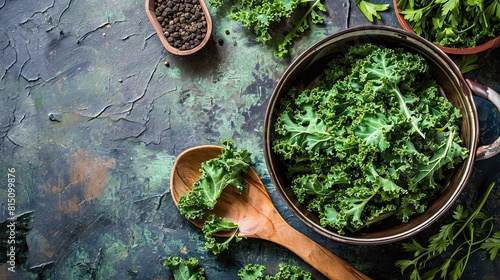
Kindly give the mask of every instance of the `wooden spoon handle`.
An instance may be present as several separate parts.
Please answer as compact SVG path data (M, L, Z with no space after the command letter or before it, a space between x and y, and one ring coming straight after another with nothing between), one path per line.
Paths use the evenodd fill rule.
M348 280L371 279L342 259L332 253L303 234L299 232L289 225L286 221L278 222L280 219L274 220L275 234L260 238L268 240L283 246L293 252L324 275L330 279L337 280Z

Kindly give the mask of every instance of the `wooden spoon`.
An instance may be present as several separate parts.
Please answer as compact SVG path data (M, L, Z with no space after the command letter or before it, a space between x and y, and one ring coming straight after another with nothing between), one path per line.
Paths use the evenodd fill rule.
M258 238L270 241L283 246L296 254L320 272L330 279L346 280L353 279L371 279L343 260L290 226L280 215L274 206L264 186L256 172L250 168L244 179L248 186L245 192L241 194L234 188L230 186L226 187L213 210L219 217L225 217L239 226L239 237ZM216 157L221 153L222 147L218 146L199 146L187 150L179 155L173 167L171 177L171 193L176 206L181 195L191 190L194 183L201 175L199 171L203 162ZM200 228L204 225L202 220L190 221ZM232 233L226 233L218 236L228 236Z

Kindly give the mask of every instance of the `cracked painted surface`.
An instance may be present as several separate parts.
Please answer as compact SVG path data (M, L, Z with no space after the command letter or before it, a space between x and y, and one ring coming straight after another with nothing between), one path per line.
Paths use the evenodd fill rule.
M15 167L17 171L16 213L24 218L32 216L32 222L18 236L28 247L15 275L7 274L6 264L0 264L0 279L168 279L172 275L161 263L168 255L197 256L211 279L223 277L236 278L237 271L247 263L263 263L273 272L281 260L313 270L288 251L276 245L257 240L246 240L234 245L231 251L216 257L206 252L199 231L178 214L169 192L170 171L176 156L186 148L204 144L218 144L221 139L233 139L238 146L252 150L256 167L280 213L296 228L376 279L400 279L399 271L392 263L403 256L400 244L371 247L343 245L319 236L301 224L285 206L271 184L263 158L261 134L265 107L275 84L291 60L320 38L344 28L368 24L350 0L327 0L324 26L315 26L292 47L290 58L274 59L271 48L255 43L251 34L235 22L219 17L212 11L214 26L212 40L202 52L188 57L175 57L164 50L145 14L143 1L135 0L76 1L68 0L0 1L0 167L3 186L0 190L1 222L7 219L5 177L7 168ZM480 68L467 76L500 91L500 49L481 54L479 62ZM480 195L480 188L493 180L499 182L499 155L489 160L477 163L465 195ZM481 142L491 142L500 133L499 116L487 102L476 100L480 110ZM477 255L466 274L475 279L492 279L499 273L500 263L483 261L486 255ZM378 24L398 26L394 16L389 11ZM498 205L490 202L489 209L497 216L496 221L499 226ZM496 201L500 193L497 188L492 200Z

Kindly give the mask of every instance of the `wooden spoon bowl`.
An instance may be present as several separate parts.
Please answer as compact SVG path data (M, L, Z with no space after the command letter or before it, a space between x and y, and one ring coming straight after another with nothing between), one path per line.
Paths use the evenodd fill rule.
M270 241L285 247L296 254L320 272L330 279L346 280L353 279L371 279L343 260L293 228L279 215L259 177L254 170L250 168L243 178L248 187L245 192L241 194L234 188L230 186L226 187L213 210L219 217L224 217L240 226L238 236L249 238L258 238ZM191 190L193 185L201 175L199 171L203 162L216 157L221 153L222 147L218 146L199 146L187 150L179 155L173 167L171 175L171 193L176 206L181 195ZM190 221L200 229L203 225L203 220ZM219 236L230 236L230 232Z

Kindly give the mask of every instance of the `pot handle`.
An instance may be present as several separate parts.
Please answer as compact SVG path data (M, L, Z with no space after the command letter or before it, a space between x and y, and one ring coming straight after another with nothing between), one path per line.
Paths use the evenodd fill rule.
M483 98L493 103L500 112L500 94L488 87L484 85L468 79L465 79L469 87L475 95ZM482 160L490 158L494 156L500 152L500 136L491 144L478 147L476 151L476 160Z

